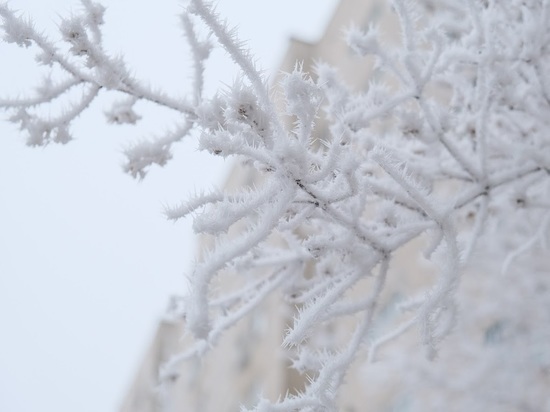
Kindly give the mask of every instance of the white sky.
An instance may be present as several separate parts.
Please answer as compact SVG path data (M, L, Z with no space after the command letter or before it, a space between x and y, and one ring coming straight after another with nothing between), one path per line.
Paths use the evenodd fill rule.
M122 146L136 138L147 137L170 126L158 113L142 105L143 124L137 128L106 126L101 114L108 99L103 99L78 121L73 130L76 140L65 146L54 145L44 148L28 148L13 126L0 121L0 412L88 412L115 411L135 372L170 295L182 293L184 287L183 273L189 269L195 249L189 222L171 223L164 220L162 205L175 203L195 190L222 183L229 165L197 152L193 140L179 147L171 164L163 169L155 168L141 184L121 172ZM130 0L107 0L106 40L110 51L123 53L138 77L170 90L184 91L189 84L190 63L178 26L177 14L183 9L179 1L138 2ZM217 9L233 24L240 27L241 38L246 39L264 70L274 72L282 58L291 35L312 41L319 36L335 6L336 0L279 0L275 1L223 0ZM0 97L30 90L38 78L31 52L0 44ZM11 0L11 7L26 11L46 33L52 33L59 19L78 6L74 0ZM217 88L220 80L229 84L235 75L226 62L218 57L210 69L209 91Z

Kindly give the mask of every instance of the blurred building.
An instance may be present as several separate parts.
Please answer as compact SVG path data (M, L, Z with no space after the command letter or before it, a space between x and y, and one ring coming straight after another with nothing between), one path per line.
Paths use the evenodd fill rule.
M531 410L527 406L539 403L541 410L550 410L550 395L544 393L550 386L550 362L547 349L534 349L537 359L521 359L505 365L499 361L509 346L499 346L498 342L513 328L534 327L504 322L500 304L496 300L492 306L463 317L464 329L468 331L470 342L458 341L442 352L439 367L431 368L421 352L417 333L412 333L385 348L384 362L366 365L365 359L356 362L340 392L340 410L344 412L375 411L413 411L413 406L424 405L426 410L441 411L508 411ZM306 378L291 369L281 346L284 331L292 318L292 310L276 294L264 302L256 311L229 330L215 347L200 361L182 363L180 372L169 385L159 386L159 371L163 364L186 347L185 321L169 316L161 322L131 386L124 399L120 412L164 412L171 411L220 412L239 411L240 405L251 406L256 403L258 393L274 401L281 395L298 392L304 387ZM307 71L316 62L325 62L337 68L350 87L364 88L378 76L372 60L357 58L346 46L342 29L354 25L363 28L375 23L380 26L388 44L400 42L401 33L386 0L341 0L321 39L314 44L293 39L279 71L291 72L298 60ZM392 264L392 272L382 300L381 313L390 324L395 311L392 303L433 280L430 264L418 257L419 245L414 243L399 251ZM493 278L471 276L464 279L462 287L468 302L476 304L476 298L499 282ZM228 189L251 186L258 177L245 168L236 165L227 181ZM515 400L506 400L506 386L519 379L526 390L525 410ZM327 335L343 335L352 330L354 323L343 320L336 330L327 330ZM484 347L484 353L472 351L472 347ZM323 133L321 124L317 132Z

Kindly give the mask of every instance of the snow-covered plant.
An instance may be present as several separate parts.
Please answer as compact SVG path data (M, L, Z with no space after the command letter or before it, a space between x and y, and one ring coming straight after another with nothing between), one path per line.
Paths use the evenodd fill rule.
M550 2L543 0L390 1L402 38L394 46L384 40L384 27L351 28L346 32L349 48L358 55L372 59L377 75L364 89L350 88L335 68L319 62L312 73L305 73L300 64L280 82L280 93L273 93L250 53L209 2L191 0L180 19L194 58L194 94L183 100L155 90L134 78L122 59L110 56L102 47L103 6L82 0L83 12L59 24L63 47L58 47L4 4L0 6L5 41L38 49L37 62L63 74L60 81L44 83L33 97L0 101L33 146L71 140L70 124L103 92L117 92L126 96L106 112L108 122L134 124L141 120L132 107L143 99L181 114L181 122L168 134L128 149L125 171L142 179L153 163L161 166L171 159L171 147L194 130L200 130L199 147L217 156L237 158L247 165L256 182L235 192L214 191L190 199L165 211L173 221L193 214L195 231L216 239L189 275L190 289L183 308L187 328L195 338L195 344L167 364L162 376L170 379L184 361L207 355L225 331L278 290L295 313L282 341L296 369L308 375L309 383L302 392L273 401L259 400L255 411L338 411L338 392L355 360L365 355L374 362L385 345L416 329L420 337L426 356L432 360L455 324L457 310L455 298L463 272L477 272L485 300L491 301L508 287L486 273L518 271L515 264L546 245L550 222ZM378 327L389 285L403 282L395 273L396 256L411 245L430 262L432 277L419 273L421 289L415 289L399 303L403 311L391 330ZM203 95L203 73L211 47L222 47L241 71L240 79L213 96ZM81 88L80 100L56 118L42 118L36 109L69 94L75 88ZM337 342L320 339L329 324L338 326L345 318L355 326L349 335ZM209 40L201 40L197 30L199 23L210 31ZM526 265L520 277L547 271Z

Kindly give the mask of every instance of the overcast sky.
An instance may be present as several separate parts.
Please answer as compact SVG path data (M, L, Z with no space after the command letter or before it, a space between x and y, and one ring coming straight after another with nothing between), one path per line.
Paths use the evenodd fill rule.
M137 128L105 126L102 113L110 98L102 98L76 124L73 130L76 140L65 146L52 145L45 148L29 148L13 126L0 121L0 412L92 412L115 411L137 368L170 295L184 292L183 274L189 270L195 249L189 222L169 223L162 216L163 205L176 203L194 191L221 184L230 165L197 152L192 139L177 148L174 161L164 169L154 168L141 184L121 173L122 147L137 138L146 138L169 127L158 113L143 105L140 111L144 123ZM168 90L186 91L189 86L190 62L177 24L182 2L175 1L139 2L128 0L111 0L107 5L105 36L109 51L123 53L137 76ZM273 74L284 55L290 35L310 41L318 38L335 6L336 0L280 0L274 1L224 0L217 7L232 25L239 25L241 38L247 39L261 66ZM21 50L0 43L0 97L31 91L38 77L31 50ZM53 33L60 18L79 7L74 0L12 0L11 7L27 12L46 33ZM230 83L236 74L225 61L215 56L216 62L210 66L208 90L215 90L221 82Z

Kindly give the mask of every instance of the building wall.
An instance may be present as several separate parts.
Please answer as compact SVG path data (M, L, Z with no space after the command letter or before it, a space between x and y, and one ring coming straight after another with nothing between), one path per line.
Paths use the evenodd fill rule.
M163 390L154 389L158 384L158 370L169 357L185 347L185 324L181 318L162 322L120 412L200 411L205 412L237 411L242 402L246 407L255 403L255 395L261 391L268 399L276 400L279 395L300 390L307 379L288 368L281 344L285 328L292 318L293 308L282 302L279 295L274 295L253 313L230 330L203 360L181 364L180 376ZM480 358L472 349L486 346L490 357L497 350L486 344L488 333L498 322L500 314L496 310L476 313L462 321L471 341L464 346L460 337L450 337L448 349L442 351L441 368L428 372L429 363L421 352L418 330L413 329L378 354L385 362L366 364L366 347L352 367L340 392L340 411L404 411L413 401L425 405L427 410L477 410L462 409L466 398L459 388L439 378L450 374L463 375L468 379L486 384L493 373L499 371L497 364L487 367L487 371L469 373L463 364L475 364ZM356 57L346 48L342 28L352 25L366 27L371 24L379 24L388 45L399 43L401 34L395 18L385 0L341 0L322 38L314 44L292 39L278 76L293 71L296 61L302 62L304 69L310 70L316 62L325 62L335 67L351 88L364 90L378 75L371 59ZM380 325L380 331L389 330L398 323L393 303L400 297L412 296L426 285L432 283L435 275L433 266L418 253L426 239L419 239L398 252L394 258L380 307L386 325ZM465 302L477 303L477 294L483 294L495 281L481 273L471 271L464 277L461 288ZM534 403L544 400L544 387L550 387L550 373L539 379L536 368L526 372L525 381ZM261 182L259 176L237 164L228 178L227 187L231 190ZM345 318L324 332L335 340L352 332L357 318ZM353 293L360 295L370 286L367 278ZM499 410L518 410L511 404L499 405ZM316 132L322 134L325 126L319 121ZM435 90L443 99L447 98L445 90ZM202 242L207 245L211 240L203 237Z

